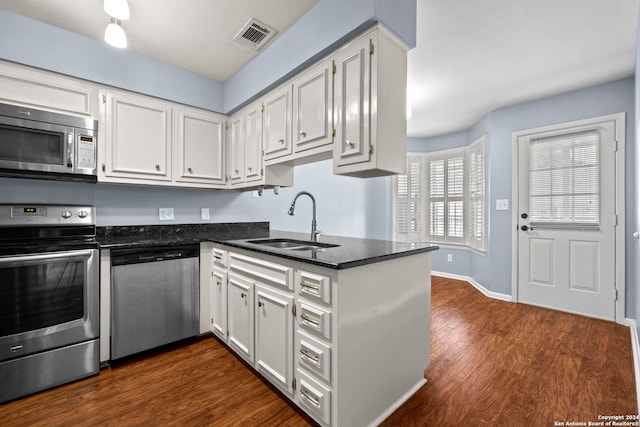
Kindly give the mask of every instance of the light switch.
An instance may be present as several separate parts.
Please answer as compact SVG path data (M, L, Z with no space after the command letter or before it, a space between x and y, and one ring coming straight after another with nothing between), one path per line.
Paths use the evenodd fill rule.
M209 208L201 208L201 219L204 220L208 220L210 219Z
M509 200L507 199L497 199L496 202L496 210L499 211L508 211L509 209Z

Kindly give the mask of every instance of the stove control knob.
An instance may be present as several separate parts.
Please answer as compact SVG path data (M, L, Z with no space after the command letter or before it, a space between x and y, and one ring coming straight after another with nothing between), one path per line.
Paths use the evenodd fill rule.
M86 218L88 215L89 214L85 211L81 211L78 213L78 217L81 218Z
M72 214L70 211L63 211L61 215L64 219L68 219L69 218L73 215Z

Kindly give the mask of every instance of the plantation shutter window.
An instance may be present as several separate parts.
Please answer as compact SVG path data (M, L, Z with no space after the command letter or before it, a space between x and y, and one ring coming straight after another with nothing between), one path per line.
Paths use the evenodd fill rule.
M473 248L482 251L485 249L485 240L484 236L485 224L485 167L484 136L470 146L469 152L468 193L468 203L469 207L468 224L468 245Z
M465 213L465 156L464 151L458 151L438 157L428 157L428 176L429 182L428 207L429 215L428 240L439 242L464 243L465 237L465 227L464 223Z
M573 229L597 229L600 222L600 161L600 133L596 130L532 139L529 145L530 154L529 167L529 213L531 225Z
M424 241L424 233L423 194L425 190L423 184L423 156L417 155L415 156L407 155L407 173L403 175L399 175L395 177L396 199L395 219L396 239L406 241Z

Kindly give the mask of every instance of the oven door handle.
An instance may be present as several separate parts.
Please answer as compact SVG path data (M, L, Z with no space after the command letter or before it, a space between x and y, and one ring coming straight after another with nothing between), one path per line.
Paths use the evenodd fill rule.
M60 259L66 259L70 260L75 259L89 259L93 257L96 249L89 249L85 250L74 250L55 252L50 252L39 254L32 254L0 257L0 265L6 265L10 266L24 263L26 262L30 263Z

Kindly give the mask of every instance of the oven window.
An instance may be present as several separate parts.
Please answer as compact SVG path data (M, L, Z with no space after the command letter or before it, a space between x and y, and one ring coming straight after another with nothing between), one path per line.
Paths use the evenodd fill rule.
M48 327L83 318L84 314L84 291L86 260L70 260L60 259L35 262L27 262L10 266L0 265L0 336L5 336Z
M64 133L32 129L19 128L11 126L3 125L0 129L0 160L20 162L48 164L53 165L64 165Z

